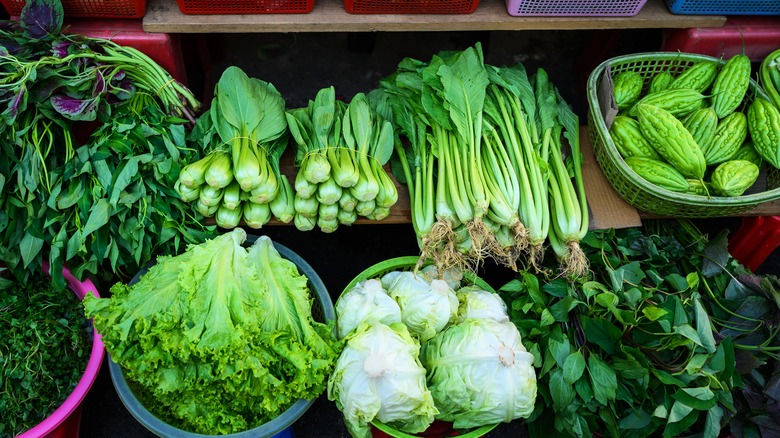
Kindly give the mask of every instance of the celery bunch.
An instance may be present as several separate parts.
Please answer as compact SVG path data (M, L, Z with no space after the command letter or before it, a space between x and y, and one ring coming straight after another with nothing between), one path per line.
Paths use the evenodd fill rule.
M286 223L293 219L293 193L291 185L280 169L280 158L288 143L284 99L272 84L247 76L239 67L229 67L218 82L210 109L199 118L190 138L199 140L208 154L203 158L185 167L182 171L176 184L176 190L185 201L196 202L197 211L208 218L214 216L218 226L228 229L236 227L242 221L251 228L260 228L270 220L272 214L279 220Z
M296 144L295 165L298 169L295 181L294 208L295 212L294 223L299 230L310 230L317 226L324 232L334 232L340 224L351 225L360 215L374 220L381 220L388 216L391 208L398 200L396 185L382 167L390 158L395 140L392 124L375 113L364 94L358 93L349 104L336 100L334 87L321 89L307 107L290 110L286 113L289 130Z

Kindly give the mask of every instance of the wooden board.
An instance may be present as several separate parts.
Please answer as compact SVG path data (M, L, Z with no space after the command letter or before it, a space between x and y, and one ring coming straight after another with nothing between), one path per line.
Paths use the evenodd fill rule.
M342 0L316 0L313 12L303 14L202 15L186 15L182 13L175 0L149 0L142 27L148 32L187 33L329 32L418 31L473 31L496 30L555 30L665 28L722 27L727 17L714 15L676 15L669 12L663 0L648 0L638 14L632 17L519 17L508 15L504 0L482 0L474 13L454 15L408 14L374 14L366 15L350 14L345 11Z

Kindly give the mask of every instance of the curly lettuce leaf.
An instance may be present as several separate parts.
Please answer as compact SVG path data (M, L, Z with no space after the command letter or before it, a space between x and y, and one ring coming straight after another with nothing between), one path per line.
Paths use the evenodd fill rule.
M306 277L298 273L297 266L281 257L266 237L248 251L242 246L247 234L238 228L199 245L192 245L182 255L161 257L134 285L114 285L111 298L85 300L85 306L111 355L142 394L147 408L176 427L203 434L230 434L254 428L276 417L300 398L313 399L323 391L340 348L333 332L333 325L313 322Z

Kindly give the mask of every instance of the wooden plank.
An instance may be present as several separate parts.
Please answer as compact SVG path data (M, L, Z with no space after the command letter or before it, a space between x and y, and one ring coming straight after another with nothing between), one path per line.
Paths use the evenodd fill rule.
M175 0L149 0L142 27L148 32L185 33L331 32L416 31L472 31L495 30L572 30L595 29L666 28L719 27L725 25L726 17L713 15L676 15L669 12L663 0L649 0L636 16L630 17L517 17L509 15L503 0L482 0L474 13L468 14L439 15L431 14L372 14L366 15L350 14L345 11L342 0L316 0L313 12L305 14L186 15L181 12Z

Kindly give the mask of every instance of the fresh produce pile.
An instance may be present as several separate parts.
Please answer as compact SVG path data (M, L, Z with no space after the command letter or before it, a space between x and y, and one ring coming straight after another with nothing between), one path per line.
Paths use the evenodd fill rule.
M246 431L277 417L299 399L314 399L323 391L341 347L334 334L334 324L317 323L312 316L312 300L306 279L294 263L281 257L268 237L262 235L248 249L242 246L247 236L243 229L237 228L202 244L192 245L181 255L159 257L154 265L132 285L118 283L111 288L111 298L86 297L83 303L111 356L139 391L146 408L168 424L193 432L216 435Z
M286 223L293 219L293 193L289 182L280 169L280 158L287 145L287 128L284 99L272 84L255 78L249 78L239 67L228 67L222 75L215 88L215 96L208 111L200 116L189 138L206 156L184 167L176 184L176 189L184 201L195 202L197 211L206 217L215 216L217 225L226 229L236 228L242 220L250 228L260 228L270 220L272 212L277 219Z
M534 413L528 420L529 432L533 437L564 436L589 437L598 431L604 436L677 436L695 434L714 438L728 428L735 437L776 436L780 431L777 408L780 397L780 370L777 353L780 349L777 322L780 315L780 280L771 276L761 277L751 274L729 256L725 232L710 240L688 221L651 221L642 229L589 231L582 244L593 268L590 277L573 282L560 278L546 282L531 273L523 273L499 291L510 305L512 321L517 325L537 368L539 395Z
M453 279L441 280L433 264L417 272L397 270L359 282L341 295L336 305L339 333L346 343L328 383L328 396L343 413L348 430L353 437L367 438L371 436L370 423L377 421L406 433L423 432L437 419L453 423L454 428L462 430L528 417L533 410L536 393L536 377L532 365L533 357L522 344L518 330L509 320L505 303L495 292L484 290L482 286ZM411 266L417 261L412 257Z
M348 104L336 100L334 87L321 89L314 100L309 102L307 107L288 111L287 119L291 134L296 144L295 164L298 169L295 181L295 225L299 230L306 231L318 226L323 232L334 232L339 224L348 225L354 223L358 215L374 220L381 220L387 217L398 198L396 186L382 167L390 158L394 146L393 125L374 112L363 92L356 94Z
M4 124L0 122L0 260L21 283L39 274L44 257L50 262L53 282L62 289L66 285L60 270L66 263L76 277L107 272L123 275L134 273L157 253L173 253L189 242L198 242L213 234L213 227L207 227L172 190L182 164L192 152L185 144L185 131L199 105L191 93L140 51L105 40L62 34L62 7L58 0L34 0L27 3L19 22L0 22L0 105ZM99 125L82 144L77 133L93 130L91 122Z
M396 148L399 163L394 172L398 180L408 185L412 207L412 222L421 247L421 262L431 259L443 272L452 269L476 269L488 256L516 270L518 262L539 268L548 239L560 261L563 274L584 275L587 265L578 244L588 227L588 212L582 180L578 119L550 82L544 69L529 78L522 65L499 67L485 65L480 44L465 50L436 55L428 62L411 59L402 60L395 73L383 80L374 100L380 114L392 119L408 142ZM564 161L563 139L572 149L568 160Z
M183 201L196 202L196 210L207 217L214 217L220 228L231 229L242 223L252 228L260 228L271 220L271 216L284 223L292 221L299 230L306 231L319 227L322 232L334 232L340 224L351 225L360 215L376 221L386 218L398 198L396 186L382 167L392 155L394 138L391 124L375 114L364 94L358 93L349 104L336 100L334 87L322 89L307 107L286 111L284 99L272 84L248 76L237 67L228 67L218 82L210 109L200 117L189 139L207 156L185 166L175 186ZM280 158L291 141L296 145L294 165L298 168L293 188L285 175L281 173Z
M30 429L52 414L73 391L83 374L91 351L92 328L85 316L79 301L73 292L54 289L48 276L39 275L24 283L3 278L0 287L0 383L0 420L0 437L10 438Z
M780 136L780 109L750 88L751 70L750 59L743 53L734 56L722 63L715 61L703 61L693 64L674 78L667 70L652 77L643 77L639 72L628 70L616 74L613 79L613 96L619 112L610 128L610 134L625 163L638 175L653 184L670 191L709 197L733 197L743 195L757 180L763 162L780 169L780 148L777 140Z

